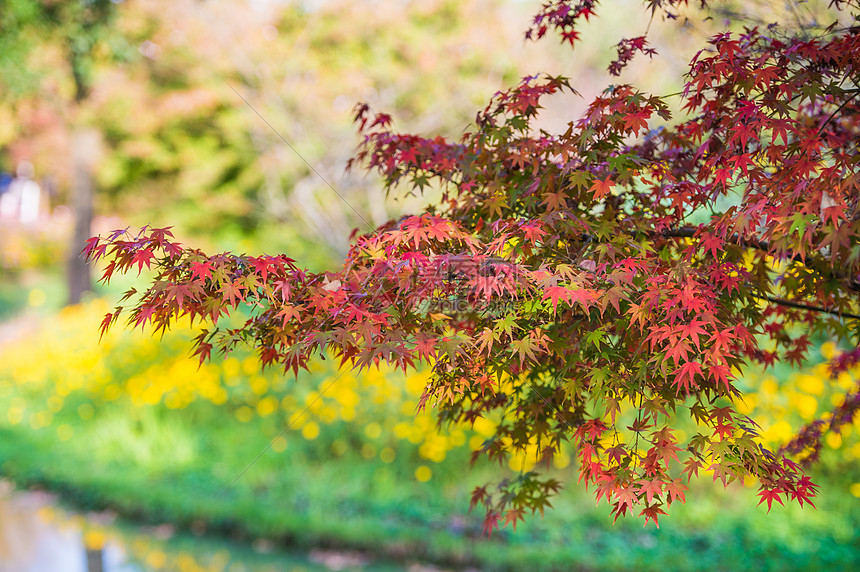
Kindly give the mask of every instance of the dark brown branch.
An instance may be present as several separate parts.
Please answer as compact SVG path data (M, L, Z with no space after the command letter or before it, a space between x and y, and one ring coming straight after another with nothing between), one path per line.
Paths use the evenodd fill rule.
M659 232L629 231L624 232L630 236L644 235L653 239L661 237L668 238L692 238L696 236L699 228L687 227L673 229L667 229ZM737 234L733 234L725 239L726 242L742 247L751 248L772 254L769 242L763 240L743 238ZM835 271L828 272L828 277L846 281L846 288L853 292L860 292L860 285L848 280L848 277ZM808 257L802 257L796 253L783 258L809 267ZM585 242L597 242L595 236L584 232L579 239ZM811 268L817 272L821 272L817 269ZM815 309L813 306L806 309ZM849 314L840 314L847 316Z
M745 239L735 234L724 239L729 243L770 253L771 249L769 242L755 239ZM682 228L665 230L659 233L653 233L652 236L674 237L681 238L691 238L695 236L698 230L697 228L687 227ZM860 292L860 285L847 281L847 277L837 272L829 272L830 277L840 280L846 280L848 289L854 292ZM807 259L797 254L793 254L785 257L785 260L789 260L803 265L809 267Z
M860 320L860 315L847 312L843 312L836 310L831 310L818 306L786 300L770 296L766 296L754 295L756 298L768 301L775 304L787 307L830 314L843 318L850 318Z
M740 246L752 248L763 251L770 252L770 244L766 241L754 239L744 239L737 234L733 234L725 239L726 242ZM669 229L658 233L654 233L654 236L658 236L684 238L691 238L695 236L698 230L697 228L689 227L685 227L677 229ZM797 254L793 254L786 259L805 264L805 260Z

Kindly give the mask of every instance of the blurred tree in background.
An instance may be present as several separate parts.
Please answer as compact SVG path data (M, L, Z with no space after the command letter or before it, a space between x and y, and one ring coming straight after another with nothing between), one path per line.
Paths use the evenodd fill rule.
M118 199L129 196L160 220L171 214L193 233L210 234L212 221L246 235L267 224L304 220L315 242L321 240L335 253L344 254L348 232L369 217L381 223L389 218L377 182L343 175L344 165L355 148L349 111L361 97L401 110L405 116L431 118L430 128L455 129L465 123L470 103L509 77L512 65L496 55L505 36L486 36L487 42L462 40L472 34L460 28L474 21L466 13L481 10L490 24L501 17L488 3L436 2L416 6L396 5L380 13L351 2L324 2L311 8L292 3L277 11L237 10L236 4L142 3L128 21L146 29L143 67L127 77L132 86L113 84L118 96L102 108L110 146L116 150L102 175L103 185ZM145 120L129 121L129 109L152 108ZM340 192L361 216L336 196Z
M90 115L89 99L96 81L97 67L113 57L111 29L115 3L110 0L96 0L88 2L42 2L35 0L4 0L0 6L0 84L3 88L0 103L7 105L6 116L25 129L24 133L6 134L20 139L24 149L17 149L22 158L33 151L26 148L34 134L61 126L65 132L63 144L53 150L61 163L65 163L70 170L70 202L74 217L74 224L67 261L68 302L73 304L80 301L82 293L91 289L89 269L75 247L91 233L94 187L94 173L102 152L99 132L93 125Z
M598 63L611 45L600 27L578 60L564 59L561 50L546 44L521 44L521 26L527 7L497 0L393 2L380 9L361 3L334 0L311 3L264 4L251 9L240 0L212 3L185 1L175 2L61 3L7 0L2 62L4 91L0 112L6 120L0 134L0 149L11 171L22 158L30 160L61 203L71 203L75 158L72 126L81 125L102 141L96 177L98 215L121 214L131 224L169 224L206 245L234 248L238 240L269 249L298 248L315 268L345 254L349 232L420 208L429 198L408 198L396 205L382 200L382 186L375 178L344 173L345 162L356 149L350 111L358 100L396 113L405 127L457 137L474 114L474 109L496 90L516 79L528 64L562 69L583 78L583 93L596 93ZM671 31L654 33L655 43L691 53L690 40ZM632 75L657 84L673 80L668 70L643 67ZM568 107L583 108L583 102L572 99L546 114L547 125L562 124ZM606 15L606 29L623 24L631 15L622 12Z
M62 202L76 179L75 161L85 161L70 151L95 146L75 144L75 125L86 126L102 143L95 179L100 191L96 209L103 214L122 212L134 223L166 220L208 244L233 244L241 238L264 242L275 248L303 242L309 256L321 262L345 254L346 238L353 227L384 222L403 208L384 203L380 184L367 177L347 176L343 169L355 146L350 109L359 100L397 111L417 128L455 133L468 121L477 102L514 77L518 62L507 54L507 43L519 34L510 8L494 1L393 3L381 12L353 2L292 3L248 9L243 2L149 2L57 3L9 0L3 41L12 46L3 56L4 116L19 129L0 138L11 163L27 157L59 187Z

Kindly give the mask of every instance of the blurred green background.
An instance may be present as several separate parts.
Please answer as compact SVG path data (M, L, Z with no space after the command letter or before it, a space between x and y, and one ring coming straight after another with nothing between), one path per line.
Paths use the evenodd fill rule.
M470 455L492 431L492 422L438 429L431 414L414 411L426 374L375 370L358 376L321 361L297 379L261 369L253 355L238 353L199 367L188 355L193 330L183 324L162 339L118 328L98 343L100 318L135 278L94 286L76 254L87 236L130 225L172 226L182 242L206 249L287 254L312 269L338 266L353 228L374 225L418 208L434 197L385 197L379 179L343 169L358 142L350 110L359 100L394 116L397 129L457 138L492 94L525 75L544 71L569 76L583 97L557 97L544 112L542 128L561 131L610 80L604 70L622 28L642 32L649 21L640 3L622 0L606 7L573 56L554 42L524 43L521 35L538 3L496 0L352 1L92 1L1 0L0 5L0 333L0 474L6 480L0 500L0 570L75 570L98 561L107 570L573 570L791 570L850 569L860 567L860 448L860 423L828 439L822 462L812 473L822 487L816 509L775 506L768 515L748 482L723 489L704 476L656 530L630 518L612 525L606 505L595 508L592 495L578 488L573 450L552 468L566 484L552 511L485 539L480 532L480 515L468 514L469 493L474 485L530 469L530 458L514 458L508 467L467 466ZM820 362L840 349L822 339L818 355L800 371L745 372L742 383L749 393L743 406L773 446L785 441L798 426L832 407L856 377L830 380ZM678 91L685 63L717 23L696 12L688 25L653 22L650 37L664 57L636 62L622 79L662 94ZM47 558L64 546L81 557L72 567L57 568ZM22 202L26 181L39 185L36 211ZM15 542L23 534L43 541Z

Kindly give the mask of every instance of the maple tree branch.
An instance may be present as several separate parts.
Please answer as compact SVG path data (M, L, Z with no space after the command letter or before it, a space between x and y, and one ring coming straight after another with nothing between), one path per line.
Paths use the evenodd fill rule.
M726 242L745 247L752 248L766 252L770 251L771 247L769 242L756 239L747 239L741 238L738 234L734 234L726 238ZM689 226L677 229L669 229L656 233L650 233L652 237L657 236L685 238L693 238L698 230ZM808 267L807 260L797 254L792 254L785 259L796 262ZM848 280L847 288L854 292L860 292L860 286ZM833 278L845 280L846 276L837 272L831 272L830 274Z
M754 239L746 239L742 238L737 234L733 234L725 239L725 241L736 245L749 247L764 251L770 251L770 244L766 241ZM651 233L652 236L657 236L683 238L693 238L699 229L691 227L683 227L676 229L669 229L658 232ZM804 261L800 256L795 254L788 258L794 261L803 263Z
M698 229L689 226L675 229L667 229L660 231L642 233L641 231L626 231L627 235L634 236L641 233L651 238L665 237L666 238L694 238ZM766 241L755 239L747 239L741 238L737 233L725 238L725 242L740 246L768 252L770 251L770 243ZM807 260L797 254L790 255L786 259L796 262L808 267ZM586 242L598 242L595 236L587 233L580 234L580 239ZM860 292L860 285L850 282L846 283L847 289L856 292ZM845 280L846 276L836 272L831 272L830 276L837 279Z
M860 94L860 90L846 90L847 93L853 92L852 96L844 101L842 103L836 110L834 110L819 128L816 134L816 138L820 137L821 134L825 126L841 111L853 100Z
M850 318L860 320L860 315L852 313L835 310L830 310L823 307L787 300L770 296L762 296L754 294L753 296L759 299L766 300L775 304L788 307L829 314L844 318Z

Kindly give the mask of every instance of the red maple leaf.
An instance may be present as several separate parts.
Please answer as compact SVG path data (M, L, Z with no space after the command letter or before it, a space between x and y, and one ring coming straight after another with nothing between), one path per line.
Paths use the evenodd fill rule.
M542 300L551 299L553 311L555 314L557 310L557 305L560 300L565 302L570 305L573 295L572 291L568 288L563 286L549 286L545 291Z
M784 504L780 496L784 491L779 488L768 489L763 487L757 495L762 497L758 504L761 504L766 501L768 508L768 512L770 512L771 506L773 501L775 500L781 504Z
M588 190L593 193L594 200L599 200L610 193L612 188L614 187L614 183L609 175L603 180L596 180Z
M428 362L435 358L436 354L435 348L437 340L435 337L429 336L423 333L420 333L415 336L415 350L417 351L419 358Z
M639 481L640 485L639 489L636 491L639 496L645 496L647 504L651 505L655 496L658 496L662 494L663 482L657 479L652 480L644 479Z
M645 516L645 521L644 525L648 525L647 524L649 520L653 520L656 527L659 529L658 515L663 514L665 516L666 512L662 510L661 505L653 505L647 507L640 512L640 516Z
M685 498L684 491L689 489L682 483L680 478L679 478L666 483L665 482L666 500L670 504L680 497L681 502L685 502Z
M204 280L211 278L214 267L209 260L205 260L202 262L193 261L191 264L191 279L193 280L197 278Z
M132 258L132 264L138 264L138 273L141 272L144 265L149 269L151 265L151 261L154 257L154 253L147 249L140 249L135 252Z
M629 112L624 115L623 122L625 131L627 131L636 134L642 129L647 128L649 119L652 113L647 109L642 109L635 112Z
M615 489L615 498L617 501L619 508L627 510L632 508L637 502L636 496L633 492L631 487L627 486L628 487L619 487Z
M518 521L525 521L525 509L521 507L519 508L510 509L506 511L505 515L504 526L511 524L513 529L515 530Z
M219 290L222 294L224 299L235 308L239 303L244 301L245 297L242 291L243 287L240 280L233 282L228 280L224 282Z
M674 382L677 393L683 390L686 394L692 391L699 386L695 379L696 374L702 376L703 372L700 363L695 361L688 361L681 366L676 372Z

